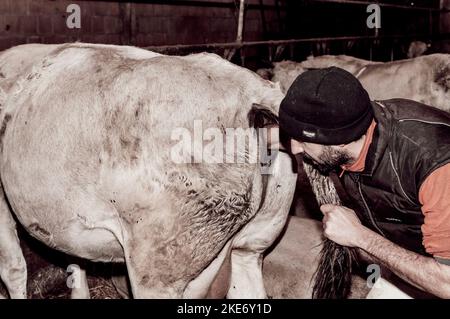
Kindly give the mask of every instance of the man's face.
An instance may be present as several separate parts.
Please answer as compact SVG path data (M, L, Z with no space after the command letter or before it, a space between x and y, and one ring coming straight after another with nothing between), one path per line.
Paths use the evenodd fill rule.
M323 174L327 174L343 165L349 164L351 162L352 158L348 152L344 149L342 147L336 146L323 145L298 141L291 138L291 152L295 155L302 154L303 160L307 163L313 165L317 169Z

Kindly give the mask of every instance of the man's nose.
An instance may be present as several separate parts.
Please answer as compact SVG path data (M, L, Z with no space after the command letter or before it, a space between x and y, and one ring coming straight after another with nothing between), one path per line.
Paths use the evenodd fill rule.
M297 140L291 139L291 150L292 154L296 155L304 152L303 144Z

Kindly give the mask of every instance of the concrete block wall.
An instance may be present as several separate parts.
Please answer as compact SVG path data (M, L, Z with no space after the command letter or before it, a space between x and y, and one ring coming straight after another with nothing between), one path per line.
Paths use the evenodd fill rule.
M0 3L0 49L4 49L11 46L26 43L36 42L47 43L56 43L69 42L78 40L91 42L120 43L120 38L123 27L120 17L119 3L99 2L97 3L69 1L23 0L2 0ZM66 20L69 14L65 11L70 3L76 3L80 5L81 9L81 29L69 29L66 25Z
M0 0L0 50L19 44L36 42L45 43L59 43L77 41L117 44L130 44L140 46L180 44L190 44L233 41L236 37L238 11L236 7L175 5L161 4L130 3L115 1L36 0ZM260 10L254 7L246 11L244 40L263 40L263 35ZM78 4L81 9L81 29L69 29L66 25L67 16L71 13L66 12L68 5L73 3ZM277 26L277 17L273 0L264 0L264 5L270 5L264 13L266 24L272 33ZM247 0L247 4L259 4L259 0ZM230 0L211 0L215 3L221 2L230 3Z

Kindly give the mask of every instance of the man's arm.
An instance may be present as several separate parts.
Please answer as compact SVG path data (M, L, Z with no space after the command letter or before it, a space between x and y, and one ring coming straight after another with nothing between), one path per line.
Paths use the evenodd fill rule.
M450 265L450 187L450 164L447 164L435 170L427 177L420 187L419 194L419 200L422 206L421 209L424 216L424 223L421 228L423 236L423 244L427 252L432 255L437 259Z
M330 205L322 205L321 209L324 214L324 233L327 238L341 245L360 248L376 258L393 272L404 280L421 289L442 298L450 298L450 266L441 264L432 258L423 256L411 251L409 251L393 243L362 225L353 210L347 208L342 206Z
M418 288L442 298L450 298L450 266L441 264L431 257L426 257L405 249L393 243L376 233L366 228L365 228L363 237L358 246L362 249L375 257L379 260L398 276Z

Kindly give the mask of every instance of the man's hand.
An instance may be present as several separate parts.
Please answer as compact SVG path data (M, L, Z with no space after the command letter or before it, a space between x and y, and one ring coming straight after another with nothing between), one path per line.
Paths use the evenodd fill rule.
M326 204L319 207L324 215L323 221L324 235L329 239L341 245L351 247L359 247L361 242L364 241L364 233L367 229L362 225L354 211L346 207L328 204Z
M433 258L420 255L412 251L407 250L397 245L375 232L363 226L360 222L354 211L343 206L329 205L322 205L321 210L325 216L323 220L324 229L325 236L336 243L346 246L353 247L357 247L365 251L374 257L377 261L382 263L397 275L420 289L442 298L450 298L450 266L439 263Z

